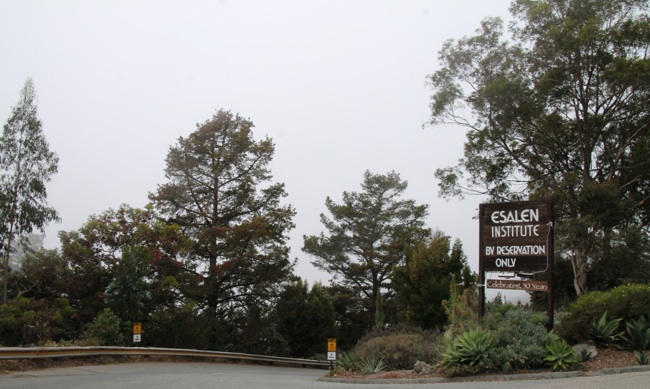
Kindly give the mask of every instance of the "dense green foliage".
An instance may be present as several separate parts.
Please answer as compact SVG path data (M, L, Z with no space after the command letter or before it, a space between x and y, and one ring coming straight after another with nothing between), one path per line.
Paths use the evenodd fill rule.
M622 322L630 322L641 317L650 311L650 285L624 285L605 292L587 292L574 302L560 319L555 328L557 334L568 341L573 343L586 340L594 318L601 318L606 312L608 317L623 320L616 331L623 331Z
M545 314L525 309L519 306L506 304L493 307L484 317L482 327L491 331L493 338L492 349L489 360L490 368L506 372L515 369L526 369L542 367L544 361L545 351L544 347L550 339L546 329L547 318Z
M122 346L125 342L125 338L121 330L121 319L108 308L106 308L90 323L86 327L83 337L85 343L92 345L105 346Z
M88 322L108 305L124 322L144 321L151 311L165 307L173 307L183 301L182 291L192 288L193 281L183 268L184 262L182 258L186 251L188 242L178 226L168 224L161 220L152 208L137 209L124 205L116 210L109 210L99 215L93 215L79 230L59 233L62 244L60 255L54 252L51 260L55 262L60 275L67 283L59 293L64 293L68 296L83 322ZM73 282L80 277L85 282Z
M435 174L440 180L440 192L442 196L486 195L494 202L521 200L553 200L555 205L555 249L572 265L574 289L579 296L589 288L588 277L597 278L597 288L618 285L622 280L648 274L647 253L647 230L650 213L650 161L647 157L650 146L650 116L647 105L650 88L650 60L646 55L650 41L647 0L513 0L510 10L514 20L509 24L510 40L506 36L502 20L495 18L485 18L475 35L446 43L439 53L441 67L428 78L434 91L431 102L432 124L454 123L468 129L464 156L458 166L440 169ZM631 239L643 244L625 247ZM631 266L610 266L620 260Z
M508 304L495 301L480 323L474 317L461 313L470 312L468 308L475 305L472 299L468 298L468 291L454 300L452 305L457 313L453 316L443 337L445 345L443 356L440 366L447 375L464 375L487 371L498 371L507 372L517 369L529 369L543 366L545 357L549 355L546 345L555 338L548 333L545 326L547 318L544 314Z
M418 243L409 253L406 257L404 265L397 266L393 269L392 282L397 298L400 319L426 329L442 329L447 322L448 318L442 302L450 298L450 285L452 279L460 281L464 289L473 286L475 276L470 269L460 241L456 240L452 246L450 237L437 230L429 240Z
M78 230L60 232L61 249L26 253L20 270L10 274L9 302L2 306L0 343L14 346L20 344L24 325L34 326L38 342L55 341L99 342L103 344L130 343L131 323L141 321L144 331L141 345L229 350L262 354L274 353L285 342L277 332L276 301L279 293L292 276L293 264L288 258L287 234L292 227L293 208L279 204L285 193L282 184L264 185L271 177L268 165L273 155L273 145L270 140L255 141L251 134L252 122L220 110L214 117L169 150L166 172L170 182L161 186L151 197L153 204L138 210L127 205L92 216ZM311 297L312 310L324 315L329 296L321 291L314 291ZM119 342L97 335L100 330L113 327L118 322ZM334 322L332 318L312 317L313 321L325 326ZM107 320L104 309L109 309L117 321Z
M286 350L284 354L295 357L309 358L319 355L323 355L325 351L325 345L328 338L336 338L336 313L331 298L320 284L315 284L309 291L307 282L298 279L291 284L286 286L279 296L275 308L275 313L277 324L277 331L282 340L282 344Z
M202 349L206 349L206 345L209 344L210 324L207 318L198 314L197 304L190 301L176 307L168 307L162 306L152 311L145 322L142 322L144 334L142 335L143 345L174 348Z
M32 326L36 340L52 340L56 341L74 339L82 329L77 319L75 310L70 305L67 299L59 297L52 300L38 299L32 299L20 296L0 306L0 345L11 346L16 346L22 343L25 326Z

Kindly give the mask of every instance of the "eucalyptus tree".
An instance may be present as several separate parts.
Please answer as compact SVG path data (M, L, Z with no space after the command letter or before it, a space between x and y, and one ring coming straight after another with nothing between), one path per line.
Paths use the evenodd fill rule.
M437 170L441 196L462 196L466 194L481 194L496 202L532 199L554 199L557 220L556 249L572 264L576 294L582 294L587 286L587 273L598 260L608 256L611 248L622 243L630 225L647 232L650 210L650 112L648 108L650 93L650 25L647 0L514 0L510 8L513 19L509 26L511 38L507 39L502 20L495 18L484 19L476 35L445 43L439 53L441 67L428 77L434 92L431 100L432 124L453 123L468 129L464 155L458 165Z
M286 194L283 183L271 183L272 176L269 166L274 153L274 145L268 137L256 140L253 135L253 122L229 111L219 110L212 118L201 124L188 136L179 138L177 144L171 147L167 155L165 172L168 182L159 186L155 193L150 194L150 199L166 220L179 225L192 242L189 257L198 286L186 294L197 301L205 315L213 321L232 327L232 331L237 332L237 322L245 319L246 309L270 307L269 300L275 297L283 284L289 281L294 264L289 258L288 233L294 226L292 220L296 212L292 207L281 203Z
M388 295L392 295L391 275L394 266L404 263L406 248L415 244L429 235L430 231L426 228L424 220L428 214L427 205L417 205L414 200L404 200L400 198L409 185L401 179L398 173L393 172L383 175L365 171L362 186L362 192L343 192L342 203L338 204L328 196L324 202L332 217L321 214L321 222L329 233L304 237L303 251L315 258L312 263L317 267L333 275L334 281L364 298L375 317L374 322L375 326L382 326L382 288Z
M19 101L13 109L0 137L0 248L3 258L3 302L7 301L7 291L10 255L14 248L17 239L28 236L36 229L42 232L47 223L58 220L58 215L55 209L47 205L47 193L45 185L58 170L58 156L50 150L42 129L42 124L37 115L37 102L32 79L27 79L21 92Z

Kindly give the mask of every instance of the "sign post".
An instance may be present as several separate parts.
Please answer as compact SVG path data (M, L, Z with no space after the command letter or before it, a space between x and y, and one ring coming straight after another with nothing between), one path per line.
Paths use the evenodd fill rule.
M134 343L138 343L141 342L141 336L142 330L141 323L139 322L134 322L133 325L133 341Z
M336 359L336 338L328 338L327 357L327 358L330 363L330 370L333 370L333 366L334 362Z
M479 314L482 318L485 311L485 287L514 290L541 291L548 293L547 303L548 330L553 328L552 274L553 268L553 225L554 219L552 202L532 201L525 202L481 204L479 210L480 227L479 248ZM500 272L513 274L519 280L485 280L485 272ZM546 281L528 280L538 274L546 274Z

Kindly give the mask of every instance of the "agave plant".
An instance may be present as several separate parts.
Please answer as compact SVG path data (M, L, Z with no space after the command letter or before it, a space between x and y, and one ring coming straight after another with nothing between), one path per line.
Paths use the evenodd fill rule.
M489 331L479 329L475 329L463 333L455 339L452 344L443 355L441 365L446 368L451 368L460 365L465 365L474 366L487 359L492 343L492 337Z
M584 348L580 350L580 354L578 360L581 362L586 362L592 359L592 354L588 349Z
M626 344L630 349L637 350L646 350L650 348L650 325L644 316L639 319L626 323L626 328L627 336L622 336Z
M649 360L648 355L649 354L645 351L641 351L636 357L637 364L640 365L648 365Z
M590 338L594 340L597 344L604 345L618 341L623 333L621 332L616 332L622 319L615 319L607 320L607 310L600 318L598 321L594 320L588 329L588 334Z
M567 370L577 363L578 359L574 354L573 348L563 339L556 338L549 342L545 347L547 353L544 359L547 364L555 371L560 370Z
M343 369L347 371L355 371L359 370L361 361L357 354L353 352L344 352L339 355L336 361L336 366Z
M377 373L383 371L387 366L381 354L378 353L374 353L369 356L364 358L361 358L359 364L359 369L362 373L367 374Z

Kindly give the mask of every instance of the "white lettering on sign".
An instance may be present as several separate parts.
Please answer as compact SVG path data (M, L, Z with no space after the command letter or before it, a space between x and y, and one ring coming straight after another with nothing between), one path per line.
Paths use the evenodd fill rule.
M510 246L485 246L485 256L515 256L528 255L541 256L546 255L546 245L514 245Z
M516 259L517 258L496 258L495 263L496 267L515 267Z
M500 238L523 237L540 237L539 225L514 225L512 226L491 226L491 236L494 238Z
M530 223L539 222L539 209L525 209L520 211L516 210L512 211L496 211L491 214L491 219L493 223L497 224L520 223Z

